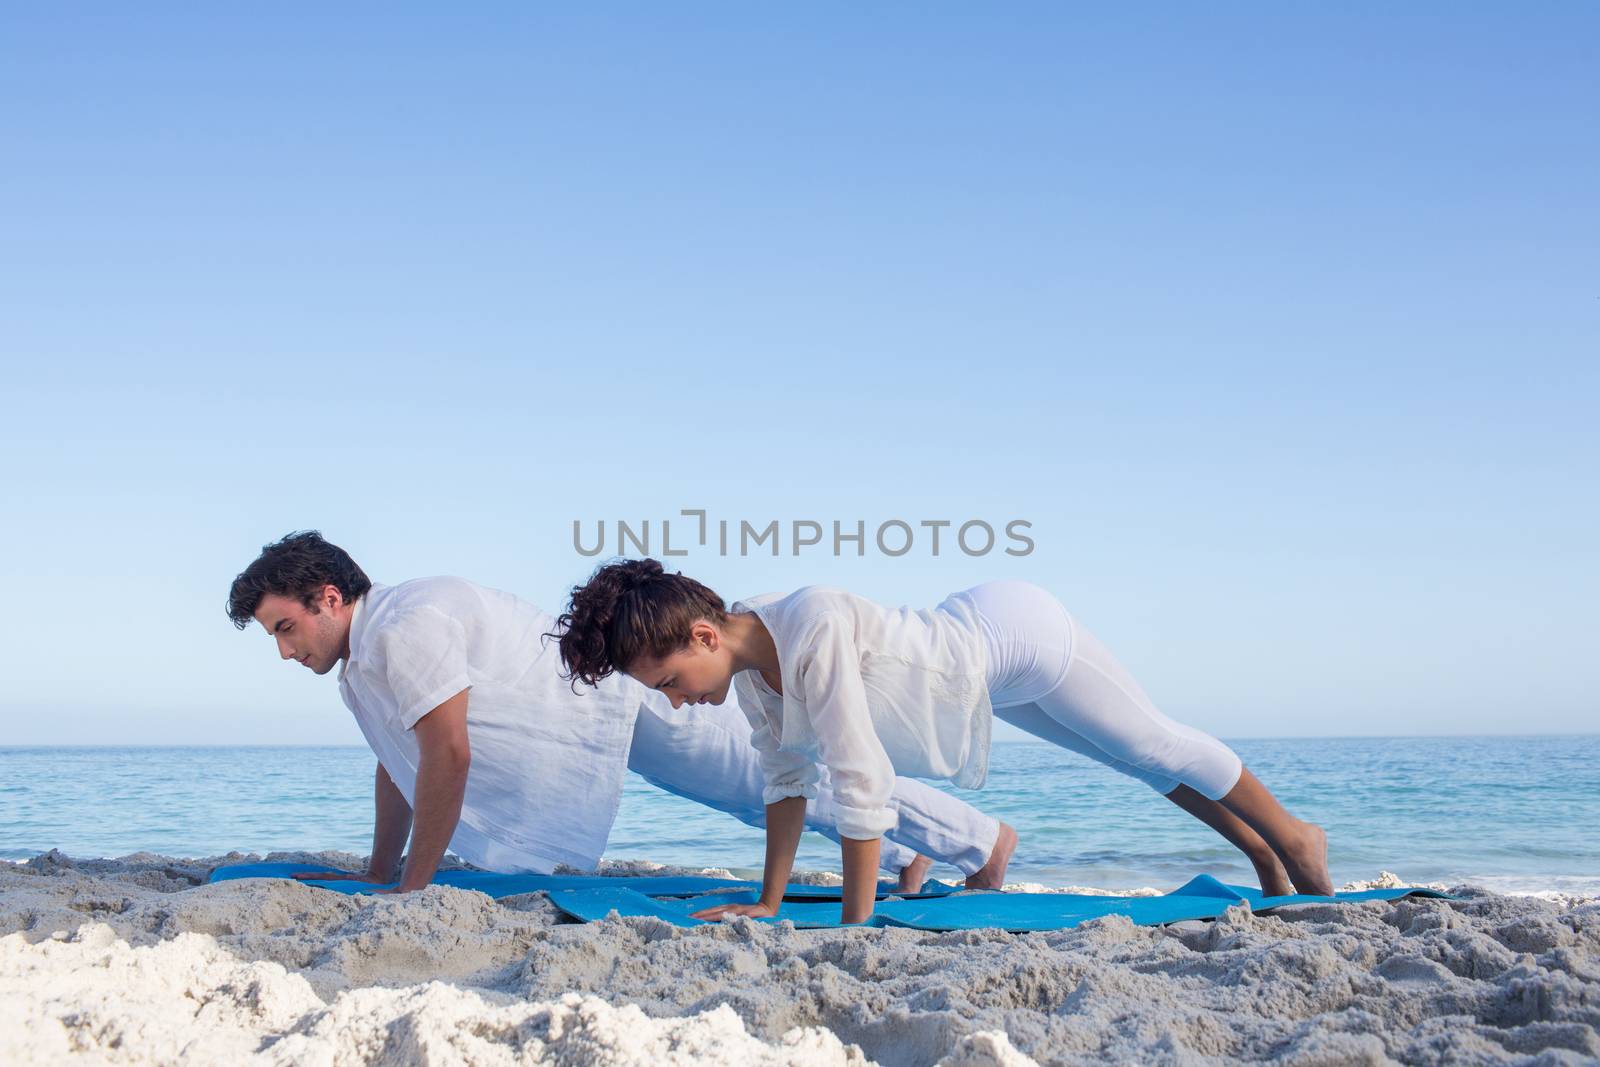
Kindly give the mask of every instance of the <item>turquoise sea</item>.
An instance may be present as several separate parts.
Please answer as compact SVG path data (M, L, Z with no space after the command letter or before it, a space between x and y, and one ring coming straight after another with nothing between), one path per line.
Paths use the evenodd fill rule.
M1336 883L1392 871L1412 882L1470 883L1505 892L1554 891L1600 894L1600 735L1226 740L1294 813L1323 824L1330 836L1330 866ZM234 850L341 849L364 855L370 846L372 756L360 747L0 747L0 858L20 860L55 847L75 857L111 857L142 850L179 856L212 856ZM1147 788L1078 755L1039 742L996 744L988 783L981 791L950 790L1017 827L1022 841L1011 869L1012 880L1118 888L1175 886L1202 871L1232 882L1251 882L1250 867L1220 837ZM762 863L762 833L630 777L607 856L753 871ZM823 838L808 834L798 861L803 868L838 870L837 849Z

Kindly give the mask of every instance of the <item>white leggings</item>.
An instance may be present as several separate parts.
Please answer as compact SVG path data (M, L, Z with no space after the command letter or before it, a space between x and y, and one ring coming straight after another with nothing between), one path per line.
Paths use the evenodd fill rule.
M1053 594L1033 584L1013 579L984 583L957 595L967 597L977 610L988 648L988 683L996 717L1058 745L1086 755L1167 794L1182 783L1214 801L1227 794L1239 780L1243 763L1229 747L1207 734L1174 721L1158 711L1131 675L1089 631L1074 620Z

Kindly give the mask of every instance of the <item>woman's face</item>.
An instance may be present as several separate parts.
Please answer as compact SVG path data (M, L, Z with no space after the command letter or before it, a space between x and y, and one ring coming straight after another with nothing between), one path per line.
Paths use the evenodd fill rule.
M733 677L732 658L718 630L708 621L694 623L688 645L662 659L643 658L629 665L624 672L649 687L661 691L671 699L674 709L686 703L722 705L727 696Z

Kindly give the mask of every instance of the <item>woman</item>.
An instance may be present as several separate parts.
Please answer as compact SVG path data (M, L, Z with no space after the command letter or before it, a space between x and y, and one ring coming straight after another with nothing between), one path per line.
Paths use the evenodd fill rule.
M844 874L842 922L860 922L871 914L880 837L895 821L886 799L896 773L980 786L986 775L992 714L1145 782L1222 834L1250 858L1266 894L1331 894L1324 831L1289 814L1225 744L1162 715L1114 658L1044 589L1019 581L989 582L952 595L933 610L890 609L843 590L809 586L784 596L770 594L731 605L700 583L645 558L604 565L573 595L556 634L569 676L591 685L617 670L665 693L675 704L722 703L735 685L766 775L767 851L760 902L711 908L695 917L774 916L789 876L820 759L829 768L838 807Z

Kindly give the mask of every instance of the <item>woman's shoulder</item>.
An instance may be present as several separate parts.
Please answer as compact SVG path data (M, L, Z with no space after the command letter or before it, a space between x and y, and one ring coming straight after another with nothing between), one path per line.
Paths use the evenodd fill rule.
M853 626L863 607L871 607L870 603L845 590L830 586L807 585L786 593L769 593L743 598L730 605L730 611L751 611L759 616L781 648L794 648L796 642L803 644L818 631L841 624Z
M842 588L822 585L808 585L795 590L773 604L794 625L803 625L826 620L855 620L865 612L882 612L881 606L866 598Z
M741 598L730 605L731 611L753 611L764 616L781 616L791 618L804 618L819 612L837 608L851 596L847 591L828 586L808 585L789 592L771 592Z

